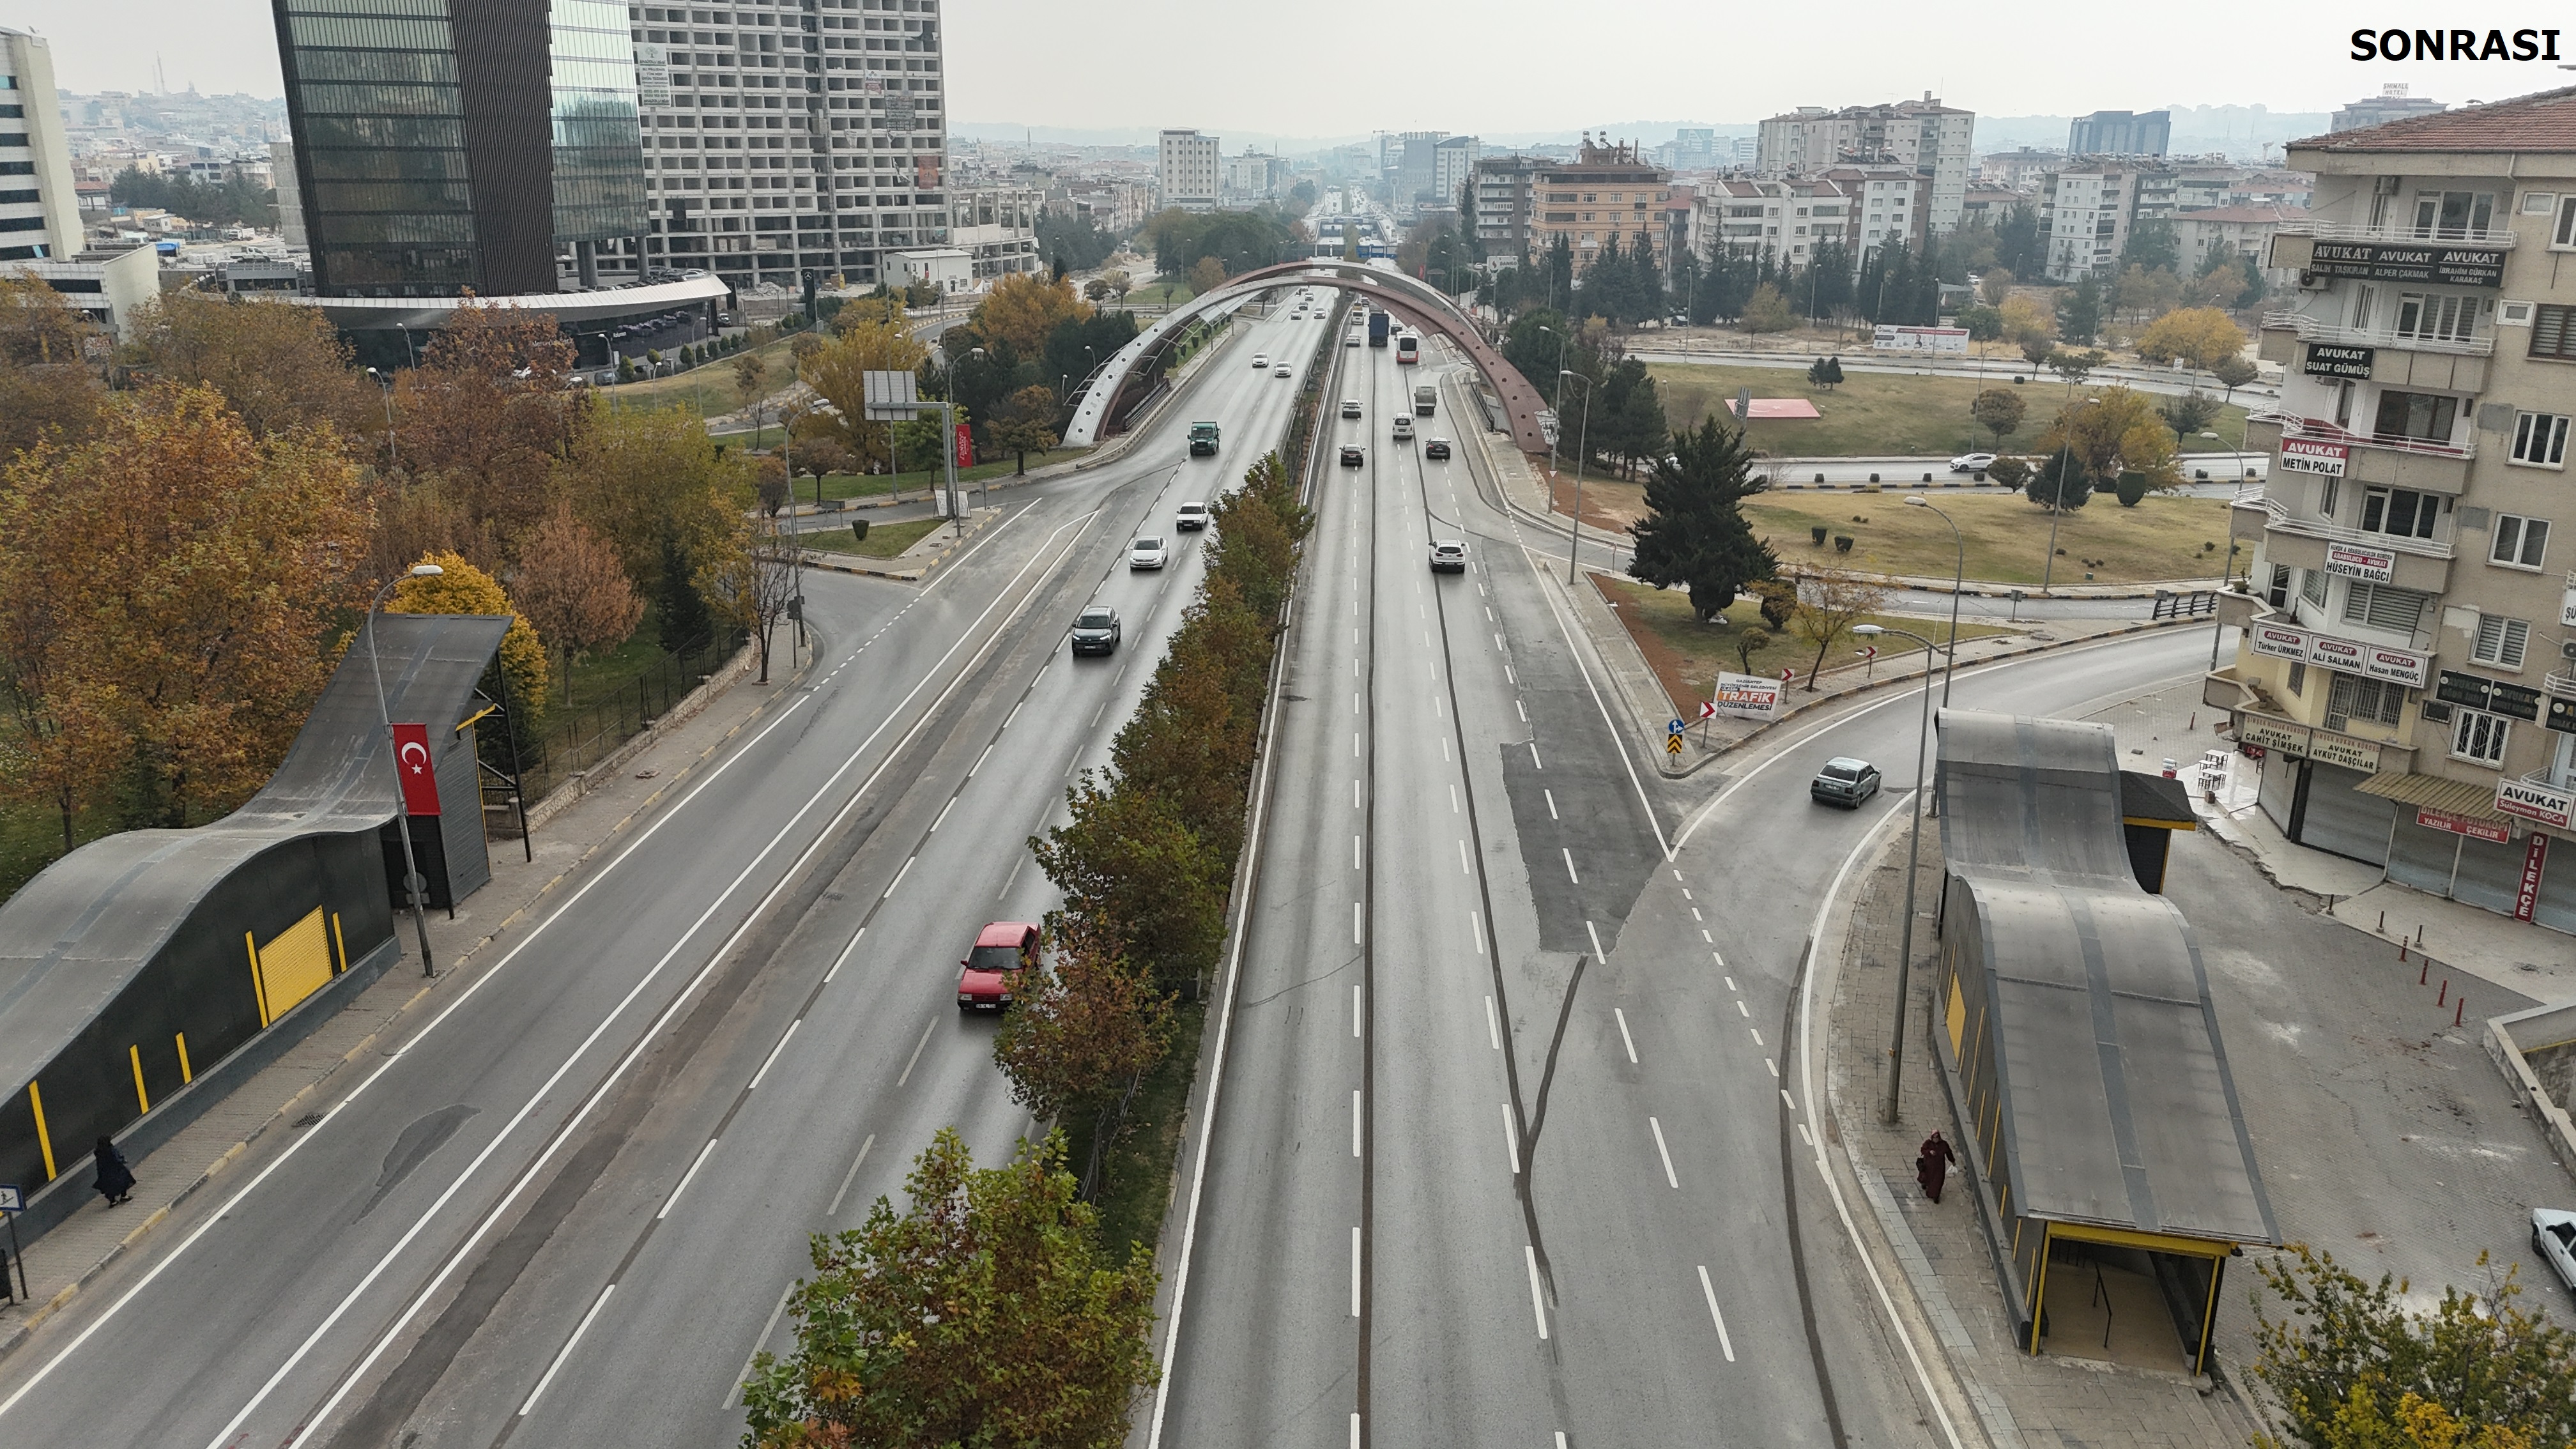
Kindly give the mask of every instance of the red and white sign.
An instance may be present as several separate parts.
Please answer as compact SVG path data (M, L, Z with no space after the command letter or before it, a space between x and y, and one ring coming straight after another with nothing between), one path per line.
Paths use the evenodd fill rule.
M2422 688L2427 687L2431 678L2431 655L2420 652L2340 638L2273 624L2256 624L2247 631L2255 653Z
M1700 707L1700 718L1704 720L1713 718L1717 712L1714 701L1703 701Z
M435 763L425 724L396 722L391 727L405 813L414 816L437 817L441 810L434 771Z
M1793 682L1795 677L1794 667L1784 666L1779 677L1783 683Z
M1858 654L1866 660L1874 660L1878 651L1874 646L1865 646Z
M2431 655L2419 652L2378 645L2363 645L2360 672L2368 676L2400 683L2416 688L2426 687L2431 678Z
M2249 638L2255 653L2305 663L2309 636L2303 631L2272 624L2257 623L2249 629Z
M2509 828L2502 824L2476 819L2451 812L2425 807L2417 810L2416 822L2419 826L2500 844L2509 842Z
M955 430L955 450L957 467L968 468L974 466L975 458L970 424L959 423Z
M2340 477L2345 474L2349 448L2345 444L2296 439L2283 439L2280 445L2279 466L2283 471Z
M2324 571L2329 574L2377 582L2387 582L2393 578L2394 552L2338 543L2329 543L2326 548Z
M2576 793L2516 780L2499 781L2494 807L2497 812L2529 820L2554 829L2567 830L2576 827Z
M2517 891L2514 915L2517 920L2528 922L2534 919L2537 897L2546 863L2550 837L2535 832L2528 838L2525 863Z

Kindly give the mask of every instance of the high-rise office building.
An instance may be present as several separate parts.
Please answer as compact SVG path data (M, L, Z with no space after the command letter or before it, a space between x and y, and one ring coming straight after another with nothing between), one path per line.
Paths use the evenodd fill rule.
M68 258L79 252L82 233L67 146L54 84L49 48L43 37L0 26L0 261Z
M2127 111L2103 110L2077 117L2070 123L2069 155L2161 156L2167 153L2170 137L2170 111L2135 113Z
M623 6L600 0L458 0L439 8L388 0L273 0L316 294L326 297L443 297L556 292L559 252L569 247L585 283L593 280L602 243L620 254L631 272L646 225L634 65Z
M737 284L796 285L808 274L865 285L892 278L890 252L950 244L940 0L763 0L720 9L644 6L627 11L644 100L647 191L653 214L653 254L663 266L706 270Z
M1158 179L1161 191L1160 206L1191 211L1210 211L1216 208L1220 194L1219 138L1190 129L1165 129L1160 134L1158 144Z

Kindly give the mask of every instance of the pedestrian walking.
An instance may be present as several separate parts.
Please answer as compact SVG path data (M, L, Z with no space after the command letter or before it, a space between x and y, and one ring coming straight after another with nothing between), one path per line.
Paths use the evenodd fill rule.
M97 1169L95 1189L105 1198L108 1206L120 1205L126 1201L136 1180L125 1157L108 1136L100 1136L95 1143L95 1161Z
M1916 1164L1918 1182L1927 1196L1937 1205L1941 1200L1949 1164L1955 1160L1955 1151L1936 1130L1921 1143Z

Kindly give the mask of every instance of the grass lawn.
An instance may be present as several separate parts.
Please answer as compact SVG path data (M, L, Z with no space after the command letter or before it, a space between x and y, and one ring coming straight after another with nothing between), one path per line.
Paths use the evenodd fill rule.
M1751 651L1749 671L1740 662L1736 647L1747 628L1765 628L1756 599L1740 599L1726 612L1726 628L1698 622L1685 589L1664 590L1596 574L1592 576L1607 600L1613 603L1672 701L1676 716L1696 720L1698 701L1710 698L1717 673L1730 672L1776 676L1783 667L1795 667L1802 681L1816 657L1815 646L1786 631L1773 634L1769 642ZM1908 630L1946 643L1948 619L1927 620L1908 616L1874 615L1865 621ZM1853 663L1860 641L1839 640L1824 661L1828 670ZM2016 631L2007 627L1961 623L1961 639ZM1895 652L1882 642L1882 660ZM1898 646L1911 649L1910 641L1896 640Z
M822 493L826 500L884 496L892 492L919 494L944 484L945 470L931 470L894 475L827 474L822 481ZM960 470L957 476L962 491L970 483L1018 476L1017 459L1007 456ZM1068 461L1087 452L1086 448L1058 448L1045 455L1031 453L1028 466L1035 468ZM795 497L798 502L813 502L815 481L801 474L796 481Z
M1969 451L2024 451L2038 443L2069 393L2054 376L2016 388L2010 381L2016 366L2026 377L2030 370L2015 357L2012 368L1997 360L1984 386L2004 388L2025 399L2025 423L1997 450L1995 438L1968 414L1980 386L1979 379L1846 371L1846 380L1829 391L1811 384L1795 369L1649 363L1672 427L1695 427L1710 411L1722 409L1745 386L1758 398L1804 398L1814 402L1822 416L1811 420L1754 420L1750 429L1752 444L1772 455L1802 457L1955 455ZM2226 439L2242 438L2246 408L2230 405L2208 427ZM2182 451L2228 452L2227 445L2195 436L2181 441Z
M1145 1079L1129 1107L1124 1131L1107 1150L1093 1200L1100 1213L1099 1239L1113 1262L1124 1262L1130 1242L1155 1248L1170 1198L1187 1103L1199 1055L1206 1010L1205 1002L1184 1002L1175 1009L1169 1054ZM1092 1132L1089 1120L1066 1123L1070 1169L1079 1175L1089 1159Z
M763 386L773 392L793 378L793 360L788 349L793 336L779 338L747 352L726 355L672 377L648 379L596 389L617 409L639 408L662 409L677 407L706 417L732 412L742 406L733 366L743 355L759 356L767 368Z
M1122 297L1113 300L1111 306L1166 305L1188 301L1195 296L1195 290L1184 280L1159 280L1134 287Z
M894 557L945 524L946 520L933 517L886 524L872 524L864 540L855 538L847 528L802 534L806 547L811 550L883 559Z
M1747 504L1744 511L1784 563L1945 578L1958 566L1958 551L1948 527L1928 510L1903 506L1899 489L1879 494L1763 494ZM2115 497L2099 494L2059 520L2054 584L2137 583L2215 577L2224 567L2229 502L2225 499L2151 495L2133 509L2120 507ZM2017 494L1933 498L1960 530L1968 579L2036 587L2046 565L2050 514ZM1837 552L1830 540L1840 533L1856 540L1849 554ZM1812 544L1810 528L1821 523L1829 529L1825 546Z

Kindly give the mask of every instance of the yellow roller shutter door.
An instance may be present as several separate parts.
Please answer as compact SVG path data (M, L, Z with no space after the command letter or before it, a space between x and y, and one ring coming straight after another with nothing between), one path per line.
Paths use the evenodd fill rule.
M257 957L265 1025L281 1016L330 980L333 972L324 911L318 907L286 931L258 948Z

